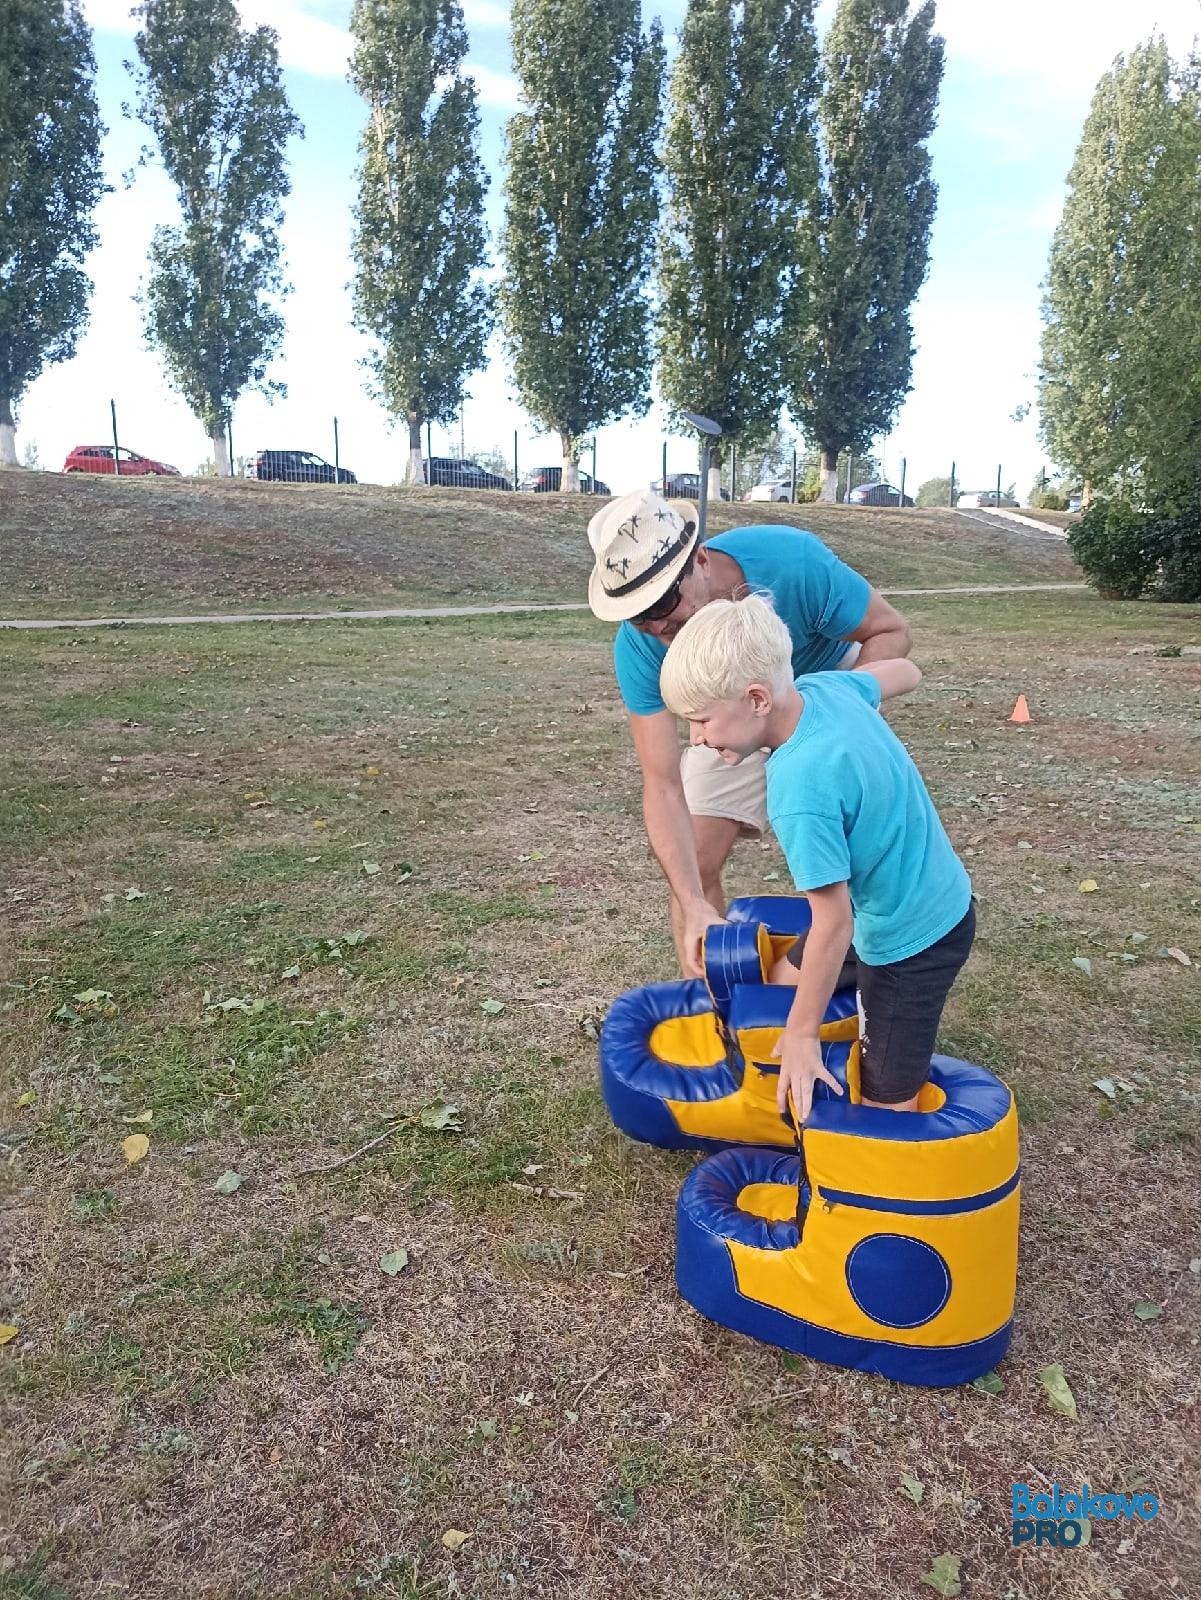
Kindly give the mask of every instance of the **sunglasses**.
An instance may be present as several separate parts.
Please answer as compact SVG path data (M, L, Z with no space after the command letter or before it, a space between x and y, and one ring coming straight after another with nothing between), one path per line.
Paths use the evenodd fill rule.
M630 620L635 627L645 624L664 620L676 610L682 598L682 586L694 566L695 548L690 554L684 566L672 584L658 600Z

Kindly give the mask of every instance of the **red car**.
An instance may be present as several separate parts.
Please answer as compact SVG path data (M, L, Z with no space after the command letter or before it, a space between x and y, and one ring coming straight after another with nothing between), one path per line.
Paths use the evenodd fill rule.
M67 473L91 473L114 474L114 446L75 446L65 461L63 471ZM181 475L176 467L142 456L121 446L118 453L117 475Z

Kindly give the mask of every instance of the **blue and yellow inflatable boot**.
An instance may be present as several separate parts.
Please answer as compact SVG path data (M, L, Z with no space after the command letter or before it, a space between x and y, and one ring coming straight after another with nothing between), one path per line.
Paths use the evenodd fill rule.
M936 1055L916 1112L898 1113L858 1104L858 1043L853 991L836 993L823 1033L825 1063L845 1088L841 1099L820 1084L800 1142L776 1111L773 1049L791 1003L792 989L763 983L770 962L808 925L805 902L774 897L734 903L731 927L712 930L706 949L706 982L659 984L626 996L614 1006L601 1037L604 1094L618 1125L639 1138L671 1148L715 1150L687 1178L678 1201L677 1283L683 1297L714 1322L817 1360L927 1387L964 1384L992 1368L1008 1350L1016 1285L1019 1207L1019 1154L1016 1112L1010 1091L984 1068Z

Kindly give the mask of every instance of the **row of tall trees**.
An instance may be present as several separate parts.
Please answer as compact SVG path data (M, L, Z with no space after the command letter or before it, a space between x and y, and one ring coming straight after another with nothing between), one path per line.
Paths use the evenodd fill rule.
M722 424L724 447L765 438L786 402L823 455L824 493L833 496L838 452L863 449L889 424L911 383L911 303L925 275L934 196L927 151L943 62L930 2L909 17L907 0L840 0L823 52L816 49L811 0L690 0L672 77L664 138L665 51L659 23L643 24L639 0L513 0L511 41L524 107L507 124L500 282L489 282L477 92L464 66L468 43L460 0L355 0L351 78L367 105L355 213L354 321L370 337L373 386L390 413L408 427L410 477L421 478L421 424L454 418L498 319L522 406L562 441L565 488L577 487L580 441L599 426L648 409L654 360L669 411L701 410ZM229 471L224 438L232 404L248 388L279 392L267 373L283 334L279 229L289 185L284 145L300 129L283 89L274 31L241 28L234 0L146 0L137 13L136 109L179 196L180 222L155 230L144 294L145 328L173 383L207 430L220 472ZM77 0L10 0L17 23L0 36L0 189L26 199L26 243L9 237L20 206L0 212L0 450L13 458L11 405L45 363L70 354L86 316L88 285L80 264L94 240L99 138L90 43ZM69 104L73 121L63 148L41 149L37 114ZM49 265L9 295L34 238ZM54 273L62 289L57 330L45 311ZM41 82L28 63L59 63Z

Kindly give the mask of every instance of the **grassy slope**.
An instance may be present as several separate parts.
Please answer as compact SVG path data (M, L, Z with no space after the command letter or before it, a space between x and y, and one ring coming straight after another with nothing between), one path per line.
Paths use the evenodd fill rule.
M358 1595L621 1600L914 1597L934 1555L961 1555L965 1594L984 1600L1136 1600L1201 1583L1186 1477L1195 1448L1198 1185L1196 850L1201 662L1128 653L1201 640L1197 609L1119 606L1061 595L913 601L923 691L895 711L980 892L980 942L945 1014L943 1048L986 1062L1015 1086L1023 1114L1023 1255L1016 1329L1001 1396L917 1391L791 1359L701 1322L673 1292L673 1199L690 1159L630 1144L611 1128L595 1087L594 1021L623 987L672 975L662 896L641 839L636 773L610 678L607 632L586 617L0 637L0 831L9 843L0 1052L12 1245L0 1316L22 1330L0 1359L12 1459L10 1597L126 1590L152 1600L350 1600ZM1121 1490L1150 1483L1165 1507L1157 1524L1098 1526L1085 1552L1017 1554L1008 1540L1009 1485L1036 1476ZM462 1108L459 1134L411 1121L337 1172L307 1176L439 1099ZM775 846L739 848L731 889L778 891L782 866ZM1049 1409L1037 1373L1062 1362L1081 1411L1076 1424ZM142 1128L150 1157L128 1167L120 1141ZM1035 714L1024 731L1005 720L1019 689ZM394 1279L377 1262L399 1246L411 1261ZM925 1485L920 1507L897 1492L902 1472ZM225 1198L212 1186L228 1167L246 1184ZM450 1527L473 1535L457 1556L441 1546ZM1140 1300L1165 1308L1155 1322L1133 1316Z
M0 547L4 552L4 596L0 609L5 616L57 616L256 609L271 610L583 597L589 562L585 525L598 503L575 497L295 486L195 479L119 480L11 472L0 475ZM992 530L946 511L724 505L713 510L712 530L749 522L788 521L812 529L880 586L1054 581L1078 576L1063 545L1017 527Z

